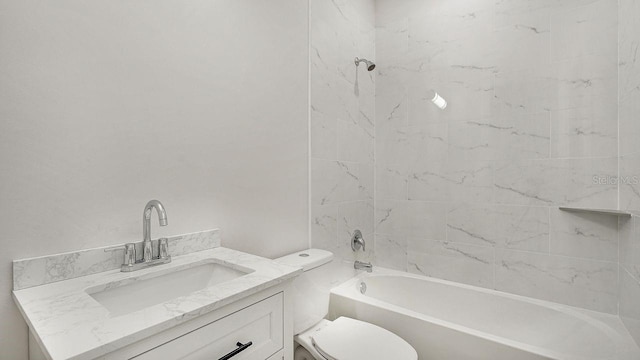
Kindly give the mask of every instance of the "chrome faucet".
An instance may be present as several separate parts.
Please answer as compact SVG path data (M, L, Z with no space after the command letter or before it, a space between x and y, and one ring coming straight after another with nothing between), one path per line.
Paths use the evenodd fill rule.
M149 262L153 260L153 256L152 245L150 234L151 224L151 217L152 209L155 208L158 214L160 226L165 226L168 224L166 212L161 202L157 200L150 200L146 205L144 209L143 216L143 253L142 262ZM160 254L160 251L157 252Z
M373 265L369 262L367 263L359 261L355 261L354 265L354 269L359 270L365 270L366 272L371 273L373 269Z
M151 200L146 204L143 214L143 240L142 244L143 254L139 260L136 255L136 243L130 243L124 244L124 260L120 270L123 272L130 272L161 264L170 263L172 258L168 253L168 238L163 238L158 239L157 244L158 248L157 253L157 257L153 257L152 243L150 233L150 222L152 209L155 208L159 217L160 226L166 226L168 223L165 209L159 201L155 200ZM112 251L122 249L122 245L105 249L105 251Z

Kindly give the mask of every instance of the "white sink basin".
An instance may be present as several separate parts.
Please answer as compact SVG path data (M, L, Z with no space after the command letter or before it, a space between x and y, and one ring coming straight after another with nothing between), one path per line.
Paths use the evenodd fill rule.
M113 317L126 314L169 301L218 284L235 279L253 271L234 268L213 262L195 264L190 267L160 272L139 278L133 278L128 281L113 283L92 288L85 290L89 295L108 310Z

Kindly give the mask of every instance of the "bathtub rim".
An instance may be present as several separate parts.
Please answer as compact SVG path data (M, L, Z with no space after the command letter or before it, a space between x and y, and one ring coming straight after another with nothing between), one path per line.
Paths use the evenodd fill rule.
M630 336L625 328L626 333L621 333L617 331L603 320L610 320L614 315L528 297L446 280L427 276L379 267L375 267L372 273L361 273L331 289L331 295L345 297L374 307L393 311L409 317L413 317L459 332L472 335L488 341L495 342L505 346L553 359L584 360L584 357L579 357L574 354L569 354L529 344L495 335L428 315L374 298L360 293L357 287L359 282L374 277L398 276L432 282L524 302L568 314L588 323L604 332L613 343L615 352L612 356L617 358L630 352L640 354L640 349Z

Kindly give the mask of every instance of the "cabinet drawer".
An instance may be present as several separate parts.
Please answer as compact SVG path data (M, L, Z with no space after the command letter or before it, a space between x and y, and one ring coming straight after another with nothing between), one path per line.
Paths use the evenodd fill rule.
M253 343L230 359L235 360L264 360L283 348L283 294L279 293L268 298L213 322L170 341L132 358L136 360L159 360L163 359L172 360L218 360L234 350L238 349L237 343L246 344L250 342Z

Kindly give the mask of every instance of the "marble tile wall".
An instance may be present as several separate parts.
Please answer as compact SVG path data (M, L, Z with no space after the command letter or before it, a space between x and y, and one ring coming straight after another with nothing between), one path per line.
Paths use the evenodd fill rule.
M629 219L620 219L620 235L619 294L619 311L620 317L638 344L640 344L640 307L637 305L640 304L640 219L635 216Z
M621 219L619 228L620 244L620 263L619 267L620 281L619 286L620 316L634 338L640 345L640 275L640 212L640 140L640 71L640 2L632 0L619 0L619 70L618 85L619 107L619 139L620 185L619 200L621 208L628 210L633 213L633 217L629 219Z
M375 72L368 72L364 66L356 68L353 58L361 57L373 60L375 55L375 11L374 0L311 0L310 5L310 80L311 214L311 246L332 251L337 257L347 260L359 259L364 260L373 259L374 241L374 170ZM367 243L367 252L352 253L349 242L355 229L361 230Z
M610 313L618 313L618 217L561 212L558 205L610 208L618 207L618 162L623 175L640 173L640 154L635 135L640 135L637 118L639 74L633 71L638 42L627 39L618 83L618 0L447 0L377 0L376 4L375 161L375 260L380 265ZM640 186L634 184L620 187L620 204L640 209ZM618 86L621 90L620 115L637 116L620 124L630 138L620 137L621 158L618 154ZM443 112L430 103L432 89L447 99L449 106ZM639 23L640 16L621 16L620 22ZM634 0L622 0L620 7L639 7ZM625 290L630 295L640 294L640 288Z

